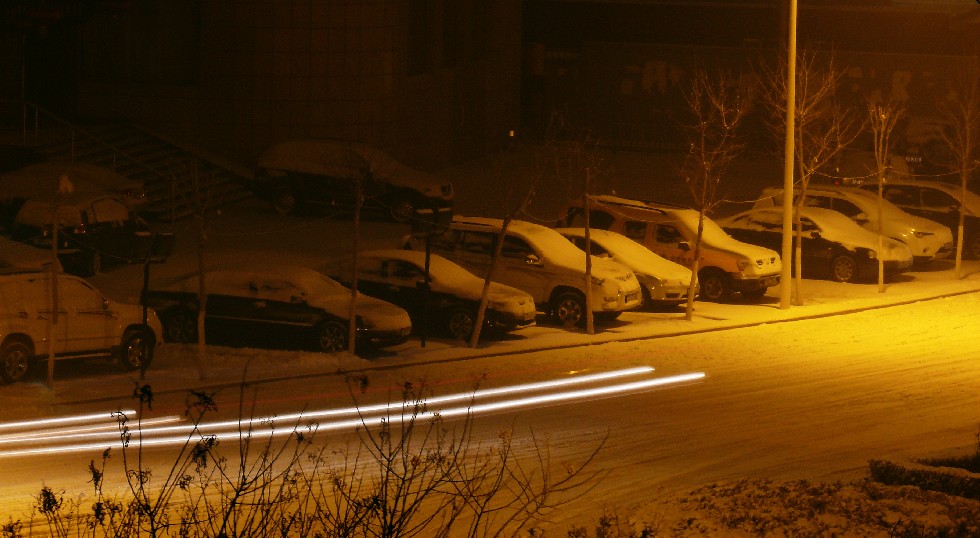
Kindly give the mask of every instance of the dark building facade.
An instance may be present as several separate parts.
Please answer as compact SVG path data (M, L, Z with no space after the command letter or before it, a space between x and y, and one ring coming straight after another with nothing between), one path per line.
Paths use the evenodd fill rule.
M734 80L755 78L759 62L774 62L785 48L788 32L789 0L688 0L524 0L524 44L528 59L524 80L525 122L531 130L540 130L556 110L588 125L597 137L614 145L669 146L678 144L678 114L684 110L683 93L694 65L725 69ZM905 102L912 117L929 117L935 100L945 92L950 75L965 69L976 59L980 40L980 4L955 0L918 1L914 0L798 0L797 46L835 54L844 72L841 100L857 106L876 95Z
M26 99L70 119L117 118L133 122L190 145L249 165L260 151L278 140L299 137L340 138L372 143L410 164L429 169L482 153L500 143L519 121L521 0L130 0L66 0L43 2L15 0L3 9L2 61L7 74L0 88L0 97L9 100Z

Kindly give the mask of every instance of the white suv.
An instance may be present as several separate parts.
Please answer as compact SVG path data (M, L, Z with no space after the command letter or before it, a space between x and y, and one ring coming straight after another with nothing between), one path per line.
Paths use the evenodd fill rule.
M547 313L560 323L568 325L581 325L585 320L585 253L553 229L525 221L514 220L509 223L501 252L492 279L528 293L534 298L539 310ZM431 250L482 277L487 274L496 242L502 227L502 219L456 216L445 234L430 239ZM592 283L593 311L597 320L614 320L623 311L638 308L642 303L642 288L633 272L620 264L596 257L592 261ZM401 244L407 249L421 246L411 238L404 238Z
M145 322L142 306L112 302L82 278L63 274L57 276L57 317L54 326L54 349L49 348L47 337L52 312L51 301L51 273L47 271L7 269L0 271L0 377L5 384L15 382L25 378L33 362L44 360L52 351L57 359L107 358L115 360L125 370L145 369L152 360L154 349L163 330L155 311L147 310Z

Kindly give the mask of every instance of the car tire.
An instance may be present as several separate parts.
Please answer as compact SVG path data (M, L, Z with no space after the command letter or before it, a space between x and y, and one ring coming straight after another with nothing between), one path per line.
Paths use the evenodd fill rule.
M30 364L29 359L32 355L30 347L26 343L15 341L4 343L0 351L0 378L5 383L14 383L23 379L28 373Z
M193 343L198 341L197 316L190 310L183 308L175 308L162 312L160 316L164 332L163 337L165 342L180 343Z
M416 205L412 199L406 196L400 196L391 200L389 204L390 217L397 222L406 222L415 217Z
M116 359L118 364L123 371L130 371L148 368L152 361L154 344L152 335L145 329L130 329L125 332L122 338Z
M963 249L963 257L973 260L977 260L980 259L980 232L967 236Z
M317 330L317 349L322 352L330 353L342 352L348 350L348 326L338 321L327 321L320 325Z
M841 255L834 258L831 263L830 270L830 277L832 281L848 283L855 280L858 272L857 264L853 257L846 255Z
M473 333L476 322L476 314L466 307L457 307L452 309L449 313L447 321L447 329L451 337L461 340L468 340Z
M289 188L282 188L276 192L272 201L272 207L279 215L287 215L292 213L295 211L298 204L298 198L295 192Z
M700 285L699 299L712 302L723 302L730 298L732 291L732 286L729 279L729 276L720 270L713 268L701 270L698 278Z
M552 317L559 323L566 326L581 326L585 324L586 320L586 308L584 295L579 292L565 292L558 295L552 305Z

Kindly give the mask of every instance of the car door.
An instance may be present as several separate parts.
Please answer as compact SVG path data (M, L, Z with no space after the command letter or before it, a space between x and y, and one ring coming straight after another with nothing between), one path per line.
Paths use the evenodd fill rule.
M669 260L687 267L692 267L694 256L692 243L688 242L678 227L673 224L664 223L651 224L650 236L651 240L644 243L655 247L651 250ZM639 235L639 222L634 224Z
M454 250L449 257L455 262L481 278L485 277L489 268L497 233L484 231L463 230L458 241L454 246Z
M823 230L809 218L803 216L800 221L802 231L801 236L801 254L804 270L811 274L818 274L822 275L829 270L831 261L842 252L840 244L826 237L827 232ZM794 232L793 243L795 249L796 234Z
M560 267L548 258L548 253L533 248L524 238L508 234L504 238L497 269L494 271L493 280L514 287L531 295L537 304L547 301L556 282L567 282L568 277L562 278L559 273L568 272L569 268ZM574 245L567 243L556 243L552 248L564 248L575 249ZM578 286L584 289L584 260L582 270L583 280Z
M247 318L246 322L252 327L256 334L262 334L271 340L289 339L309 333L322 316L319 310L309 305L308 293L301 285L287 278L276 275L254 275L250 281L251 297L242 312Z
M59 323L63 323L66 340L64 348L65 353L77 353L107 350L116 343L115 325L118 319L118 312L112 310L103 295L85 281L74 277L62 276L59 280L59 309L61 313Z
M916 186L906 185L884 185L883 190L883 197L910 214L921 216L948 226L955 232L958 222L958 214L954 211L950 210L948 204L946 207L926 205L923 199L923 189Z

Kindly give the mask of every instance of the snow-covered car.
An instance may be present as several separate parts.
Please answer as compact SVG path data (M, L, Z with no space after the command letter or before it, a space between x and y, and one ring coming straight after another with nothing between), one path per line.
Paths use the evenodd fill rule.
M585 253L553 229L527 221L511 220L507 229L493 275L494 280L529 293L534 299L538 309L565 325L580 325L586 322L586 304L585 300L586 266ZM458 264L478 276L487 274L503 222L494 218L455 216L445 233L430 238L430 247L432 251ZM592 268L592 291L594 317L599 320L613 320L624 311L638 308L642 303L641 286L631 270L613 261L596 259ZM419 250L424 247L420 241L409 236L400 240L404 248Z
M270 147L258 159L257 172L251 186L253 192L270 201L274 209L281 214L289 214L302 207L334 208L348 210L354 207L358 181L366 204L388 212L395 220L406 221L412 218L418 209L438 209L450 207L454 197L453 185L432 175L409 167L397 161L381 150L365 144L347 141L316 139L300 139L281 142Z
M606 195L601 195L590 198L590 227L617 232L643 245L662 257L688 267L693 267L694 253L699 217L698 211L689 208ZM698 272L699 296L701 300L718 302L727 300L733 293L739 293L746 298L756 300L764 296L768 288L779 284L782 263L777 251L740 241L730 236L711 219L705 217ZM583 227L585 223L583 206L579 200L568 204L565 217L559 226L572 227Z
M904 179L890 179L883 187L882 196L906 212L932 220L949 227L955 240L958 235L959 211L964 213L964 237L963 257L971 259L980 259L980 196L968 190L965 195L960 187L952 184L935 181ZM860 188L877 193L878 184L866 184Z
M57 318L51 333L52 301L51 271L4 269L0 271L0 378L7 383L19 381L27 375L32 365L47 358L51 353L57 360L72 359L105 358L115 360L123 370L146 369L152 360L155 348L162 334L162 328L156 313L150 309L144 310L140 305L120 303L110 300L83 279L70 275L58 274L55 278L57 289ZM53 350L48 346L53 340Z
M914 263L920 264L949 257L954 251L953 236L949 227L928 219L910 214L883 198L881 210L882 224L880 228L886 236L906 244L913 251ZM875 233L879 230L878 194L854 187L820 184L810 184L807 189L805 205L830 209L842 213L861 226ZM753 206L758 208L782 206L783 201L783 188L766 188ZM798 199L799 193L793 192Z
M27 165L18 169L0 174L0 190L5 198L13 197L46 199L62 188L63 177L67 180L72 192L110 193L116 195L132 209L138 209L145 201L146 195L143 183L129 178L113 170L96 164L84 162L46 161Z
M41 269L49 270L53 260L57 272L63 272L63 267L58 259L52 260L52 254L50 249L43 249L19 242L0 236L0 268Z
M58 220L58 256L66 272L85 277L93 275L108 267L128 263L141 263L147 261L163 261L168 257L173 245L173 233L154 233L145 220L136 215L118 196L106 193L74 192L57 198L29 199L23 201L7 231L10 239L51 250L53 216L57 210Z
M618 233L606 230L592 229L589 237L591 255L612 260L631 269L642 286L644 306L675 306L687 301L693 271L688 268L659 256L644 246ZM584 228L557 228L558 232L584 251L586 244Z
M427 327L437 330L457 339L468 339L474 330L484 281L460 266L436 254L429 255L429 290L425 290L425 254L419 251L388 249L361 252L358 257L358 291L393 303L408 311L416 328ZM535 325L536 311L533 297L518 289L496 282L491 282L483 329L506 332ZM341 282L349 282L350 268L343 263L334 278Z
M304 267L282 265L251 269L218 268L204 273L207 296L205 319L206 344L244 345L267 348L297 348L328 352L344 351L348 346L350 290L320 272ZM199 274L194 273L180 277L162 285L152 285L145 295L145 303L157 310L164 326L164 339L168 342L188 343L198 341L197 320L200 307L198 298ZM406 311L392 304L369 296L359 295L356 304L356 345L371 348L385 347L405 342L411 333L411 322Z
M846 216L836 211L817 207L803 207L800 217L802 232L801 254L804 274L841 282L850 282L877 277L879 256L884 262L884 270L887 277L908 271L912 267L913 256L908 246L893 239L883 237L883 252L878 251L878 235L858 225ZM783 221L783 208L755 208L721 220L718 224L731 235L741 240L769 248L778 248L782 245ZM797 234L793 233L794 249Z

